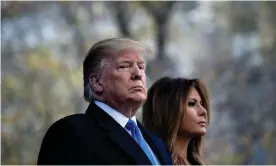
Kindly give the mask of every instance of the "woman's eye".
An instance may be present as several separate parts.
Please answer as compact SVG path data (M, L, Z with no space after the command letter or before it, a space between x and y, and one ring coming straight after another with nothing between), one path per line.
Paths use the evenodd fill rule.
M200 105L204 107L204 103L202 102L200 102Z
M187 103L189 104L187 105L192 107L196 105L196 102L192 101L190 101Z

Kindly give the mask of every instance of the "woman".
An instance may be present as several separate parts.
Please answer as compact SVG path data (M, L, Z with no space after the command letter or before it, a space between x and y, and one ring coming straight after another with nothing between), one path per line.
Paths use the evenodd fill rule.
M209 101L207 89L202 81L197 79L172 78L168 77L163 77L153 84L151 88L148 91L148 97L146 102L143 107L143 122L146 128L147 128L162 138L165 142L172 155L172 158L175 165L203 165L202 150L203 137L206 133L206 128L209 122L210 115L209 108Z

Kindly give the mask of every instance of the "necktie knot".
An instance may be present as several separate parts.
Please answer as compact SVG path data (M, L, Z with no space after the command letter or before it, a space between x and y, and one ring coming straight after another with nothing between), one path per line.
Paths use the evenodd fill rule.
M131 131L132 134L136 133L135 132L136 125L134 121L130 119L129 120L126 125L127 126L125 126L127 130Z

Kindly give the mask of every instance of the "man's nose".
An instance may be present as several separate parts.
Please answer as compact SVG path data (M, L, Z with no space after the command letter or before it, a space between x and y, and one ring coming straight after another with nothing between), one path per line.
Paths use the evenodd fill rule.
M135 79L140 79L141 78L143 74L142 73L143 71L136 65L135 64L132 70L132 78Z

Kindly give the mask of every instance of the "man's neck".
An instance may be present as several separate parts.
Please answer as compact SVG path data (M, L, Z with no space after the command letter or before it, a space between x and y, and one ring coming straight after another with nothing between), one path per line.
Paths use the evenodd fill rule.
M139 107L130 106L126 104L119 104L121 105L116 105L114 108L125 116L129 118L133 117L133 115L134 117L136 113L139 108Z
M100 101L94 100L94 103L110 116L116 121L124 128L127 123L129 120L130 119L118 111L108 105L107 104ZM136 117L134 116L130 118L136 123Z
M131 103L127 102L120 104L116 103L118 102L113 101L101 100L97 99L97 100L102 102L108 105L122 114L128 118L130 118L134 116L135 116L136 113L140 107L140 104ZM127 103L129 104L126 104Z

